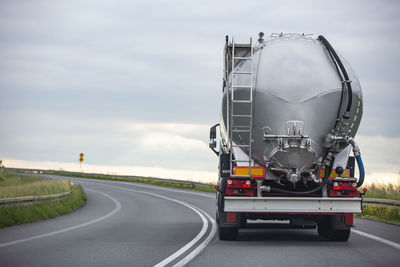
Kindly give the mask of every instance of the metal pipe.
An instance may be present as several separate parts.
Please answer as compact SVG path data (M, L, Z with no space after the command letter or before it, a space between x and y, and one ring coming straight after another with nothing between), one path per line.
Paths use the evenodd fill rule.
M365 172L363 162L361 156L360 149L357 143L353 138L349 138L349 143L352 145L353 149L353 153L356 159L359 170L360 176L357 183L357 187L361 187L364 181L365 176Z
M320 191L327 183L329 179L330 174L332 170L332 167L333 163L329 164L328 163L325 167L325 174L322 183L316 188L308 191L304 191L300 192L292 191L276 188L270 188L270 192L284 193L296 195L302 195L311 194Z

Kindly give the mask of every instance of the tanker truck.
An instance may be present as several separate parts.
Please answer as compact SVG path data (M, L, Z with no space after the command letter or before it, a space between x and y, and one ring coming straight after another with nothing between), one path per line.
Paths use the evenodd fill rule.
M247 43L235 43L234 39L227 36L223 52L224 56L224 72L222 94L221 121L210 129L210 147L219 158L219 171L216 198L216 217L219 239L224 240L236 240L240 228L245 228L259 220L275 220L288 222L299 227L314 227L321 237L335 241L348 241L353 223L353 214L362 211L362 197L366 190L358 191L364 180L364 168L359 148L354 138L359 126L363 111L362 91L358 78L346 60L337 53L325 37L321 35L316 38L311 35L301 34L272 34L268 40L264 40L264 34L260 32L258 41L253 45L252 39ZM355 173L356 163L358 168L357 175Z

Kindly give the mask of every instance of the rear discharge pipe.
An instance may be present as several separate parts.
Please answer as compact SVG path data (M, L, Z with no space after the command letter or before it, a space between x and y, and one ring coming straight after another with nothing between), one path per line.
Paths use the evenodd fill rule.
M317 188L307 191L298 192L286 190L278 188L268 187L269 186L263 187L267 190L265 191L280 193L285 193L295 195L300 195L311 194L320 191L327 183L329 179L328 179L332 170L333 164L333 162L325 165L325 174L322 182ZM361 187L363 185L365 176L365 172L363 163L358 145L354 139L349 137L348 142L352 145L353 149L353 152L358 165L359 171L360 176L357 183L357 187Z
M284 193L295 195L302 195L311 194L319 191L323 189L323 188L327 183L329 179L330 174L332 170L333 162L325 165L325 172L324 177L322 182L317 188L307 191L303 191L299 192L286 190L278 188L274 188L272 187L268 188L269 190L269 192Z

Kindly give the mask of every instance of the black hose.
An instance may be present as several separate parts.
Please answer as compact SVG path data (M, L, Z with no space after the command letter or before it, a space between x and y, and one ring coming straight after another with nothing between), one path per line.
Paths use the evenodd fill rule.
M285 193L295 195L302 195L311 194L319 191L325 186L329 179L330 173L331 173L333 164L329 165L331 166L326 165L325 168L325 174L322 182L317 188L307 191L303 191L299 192L286 190L277 188L272 188L271 186L270 192L283 193Z
M348 76L347 72L345 68L337 54L326 38L321 35L319 37L318 35L318 40L322 42L323 44L327 49L329 53L333 56L335 65L336 63L338 64L340 69L343 74L343 79L340 73L339 74L339 75L342 80L343 86L345 82L348 92L348 99L347 103L346 112L350 113L352 102L352 90L351 83Z

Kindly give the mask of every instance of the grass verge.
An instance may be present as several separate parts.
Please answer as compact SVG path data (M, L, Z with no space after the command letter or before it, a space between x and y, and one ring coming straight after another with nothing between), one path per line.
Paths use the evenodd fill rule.
M365 186L368 190L365 196L365 198L374 198L385 199L400 200L400 184L396 184L398 185L392 183L388 184L381 184L373 183Z
M396 225L400 225L400 209L396 207L387 206L389 207L374 205L368 205L363 207L363 212L360 214L356 214L357 217L359 217L376 221L384 222ZM395 200L400 200L400 185L392 184L383 184L373 183L365 186L368 190L364 198L390 199Z
M30 176L23 176L11 173L0 171L0 198L8 198L28 196L35 196L56 194L65 192L69 191L70 181L66 180L58 180L46 179Z
M400 226L400 209L396 207L389 206L389 207L374 205L368 205L363 207L363 212L360 214L356 214L357 217L359 217L376 221L384 222Z
M8 226L41 220L53 218L61 215L66 214L80 207L84 204L86 200L84 194L83 188L79 185L74 185L72 194L65 198L59 199L47 200L39 201L36 203L28 205L20 205L6 206L0 207L0 228Z
M128 182L145 183L154 185L170 187L200 191L207 192L211 192L216 193L215 185L211 184L207 185L200 185L193 183L183 183L150 179L152 178L140 177L132 177L120 176L104 175L86 174L82 174L59 172L45 171L42 173L47 174L60 175L62 176L73 177L93 179L105 180L124 181Z
M82 206L86 202L83 189L80 185L74 185L72 193L70 195L60 199L44 200L27 204L7 205L0 207L0 228L8 226L57 217L57 216L68 213ZM5 172L0 169L0 198L10 198L26 196L35 196L56 194L70 191L70 181L66 180L59 180L45 179L36 177L19 175Z

